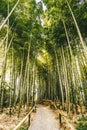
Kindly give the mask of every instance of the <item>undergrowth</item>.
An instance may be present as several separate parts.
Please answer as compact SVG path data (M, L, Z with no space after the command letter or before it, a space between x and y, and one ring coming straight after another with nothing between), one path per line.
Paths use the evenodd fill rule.
M23 125L17 130L28 130L28 124L27 123L23 123Z
M83 124L81 123L77 126L76 130L87 130L87 124Z
M78 119L79 123L77 126L76 130L87 130L87 117L83 117Z

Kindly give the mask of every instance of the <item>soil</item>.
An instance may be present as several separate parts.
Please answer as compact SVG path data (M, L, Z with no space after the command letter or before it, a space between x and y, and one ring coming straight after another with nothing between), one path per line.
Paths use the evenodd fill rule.
M10 117L6 114L4 113L0 115L0 130L9 130L15 127L16 121L18 121L18 118L15 116Z
M17 113L19 112L16 110L13 112L12 113L11 118L8 113L9 113L8 110L8 108L4 110L5 111L1 114L0 115L0 130L13 130L13 127L14 129L16 125L26 116L29 111L25 111L27 110L23 107L21 110L19 119L17 116L19 115Z

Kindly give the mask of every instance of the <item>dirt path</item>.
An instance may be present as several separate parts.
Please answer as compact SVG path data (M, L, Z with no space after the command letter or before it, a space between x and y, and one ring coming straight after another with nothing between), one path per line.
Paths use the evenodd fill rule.
M56 119L55 114L51 111L53 110L49 110L47 107L41 106L37 108L37 111L35 116L33 120L29 129L30 130L59 130L58 125L58 121Z

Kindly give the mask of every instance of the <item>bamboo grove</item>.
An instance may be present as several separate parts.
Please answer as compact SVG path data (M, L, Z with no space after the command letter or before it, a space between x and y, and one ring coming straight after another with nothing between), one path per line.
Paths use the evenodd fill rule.
M1 0L0 3L0 110L2 113L5 107L9 107L10 116L12 108L18 106L18 115L19 117L21 106L27 104L29 107L29 102L33 100L34 91L37 91L38 101L44 98L53 100L58 99L61 103L63 110L66 103L67 112L70 113L70 104L77 105L87 105L87 45L87 29L86 31L87 23L87 2L84 0L44 0L40 1L30 0Z

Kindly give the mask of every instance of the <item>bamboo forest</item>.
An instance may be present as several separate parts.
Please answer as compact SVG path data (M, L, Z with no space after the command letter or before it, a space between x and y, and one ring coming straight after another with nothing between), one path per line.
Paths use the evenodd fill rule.
M87 0L0 0L0 130L87 130Z

